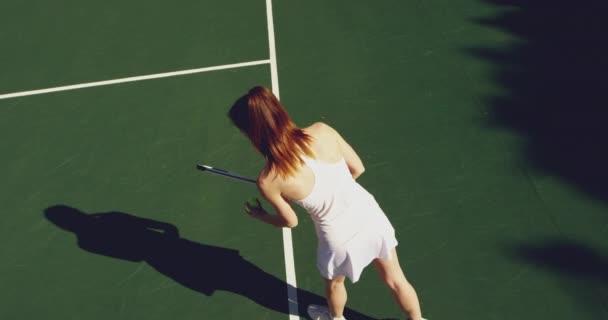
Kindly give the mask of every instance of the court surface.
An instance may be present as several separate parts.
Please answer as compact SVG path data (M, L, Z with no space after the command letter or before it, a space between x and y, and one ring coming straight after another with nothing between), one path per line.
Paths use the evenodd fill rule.
M183 1L177 5L159 1L54 2L9 0L0 4L2 52L0 80L0 202L3 206L0 227L0 319L289 319L282 231L247 217L241 203L258 192L254 186L195 170L199 162L255 177L264 161L225 115L232 103L254 85L279 86L282 102L300 127L322 120L340 131L360 155L367 169L359 180L377 199L396 229L401 266L419 294L425 319L608 319L608 192L606 162L606 48L602 30L606 30L606 5L587 0L576 9L559 0L546 7L513 0L349 1L275 1L272 8L277 59L272 57L265 0ZM299 305L322 301L323 283L315 267L316 241L312 224L304 211L298 208L299 224L292 232ZM404 319L371 265L356 285L348 284L348 319ZM81 85L67 90L32 95L33 90ZM102 86L83 86L107 80L112 82ZM165 73L187 70L171 77Z

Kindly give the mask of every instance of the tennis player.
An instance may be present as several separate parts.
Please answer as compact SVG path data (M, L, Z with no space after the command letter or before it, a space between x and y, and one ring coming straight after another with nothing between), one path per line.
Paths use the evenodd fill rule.
M394 229L373 196L355 181L365 170L361 160L351 146L329 125L319 122L305 128L297 128L282 105L269 89L262 87L254 87L234 104L228 114L234 125L242 131L266 160L266 165L257 178L257 185L261 193L276 210L276 214L268 214L257 199L257 205L245 204L245 210L251 216L274 226L292 228L298 225L298 219L289 201L293 201L304 208L313 220L318 239L317 266L326 283L327 306L310 305L307 309L312 320L345 319L343 313L347 299L347 294L344 283L347 276L353 283L357 282L364 268L372 262L384 282L390 289L403 312L412 320L422 320L417 294L405 277L399 263L396 250L397 242Z

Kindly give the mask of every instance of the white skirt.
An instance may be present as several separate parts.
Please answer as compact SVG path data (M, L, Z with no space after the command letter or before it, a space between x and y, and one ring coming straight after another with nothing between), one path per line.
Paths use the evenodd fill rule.
M332 279L338 276L346 276L354 283L358 281L365 267L369 265L376 258L389 260L392 259L392 249L398 245L395 235L394 229L385 215L374 200L373 206L366 207L365 218L361 219L362 216L359 213L351 215L352 219L356 219L360 227L358 231L352 233L352 237L348 240L341 244L330 243L320 238L317 250L317 266L322 276L327 279ZM352 228L353 224L349 222L348 227Z

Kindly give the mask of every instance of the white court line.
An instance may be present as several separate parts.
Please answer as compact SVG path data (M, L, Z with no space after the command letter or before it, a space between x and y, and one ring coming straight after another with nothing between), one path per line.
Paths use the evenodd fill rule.
M296 320L301 319L297 316L298 312L297 286L296 281L295 268L291 229L287 228L282 228L284 256L286 272L287 292L288 300L289 320ZM267 21L269 44L272 90L275 96L280 99L276 52L272 8L272 0L266 0Z
M4 94L0 95L0 99L6 99L41 94L78 89L101 86L116 84L120 83L131 82L154 79L170 77L214 71L228 69L267 64L271 62L271 60L259 60L257 61L246 62L240 63L223 65L186 70L162 73L139 76L109 80L86 83L35 90Z
M279 86L277 65L276 50L275 44L274 27L272 9L272 0L266 0L267 8L267 23L268 27L269 47L269 51L271 71L272 90L275 95L279 98Z

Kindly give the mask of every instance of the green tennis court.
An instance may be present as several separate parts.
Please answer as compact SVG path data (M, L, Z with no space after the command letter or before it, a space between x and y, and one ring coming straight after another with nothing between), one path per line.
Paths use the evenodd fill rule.
M252 86L280 84L280 99L300 127L322 120L337 129L359 153L367 169L359 182L373 193L396 229L400 260L421 301L425 319L608 319L608 154L606 58L608 51L603 32L608 26L608 6L591 0L575 4L558 1L531 4L518 0L336 1L274 1L270 20L265 0L183 1L175 4L159 1L52 2L7 0L0 4L0 39L2 46L0 81L0 162L2 218L0 225L0 319L290 319L282 232L247 216L241 203L258 193L253 185L195 170L198 162L255 177L264 161L226 116L229 106ZM315 265L316 240L312 223L299 207L299 226L291 231L300 310L308 303L323 301L324 287ZM347 319L403 319L389 292L370 265L358 283L348 285ZM273 24L276 59L272 56L269 19Z

